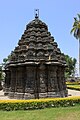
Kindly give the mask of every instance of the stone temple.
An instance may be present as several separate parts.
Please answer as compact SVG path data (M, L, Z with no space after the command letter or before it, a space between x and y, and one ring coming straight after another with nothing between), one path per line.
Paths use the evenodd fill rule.
M36 19L32 20L28 25L27 23L26 29L24 32L24 33L18 43L18 45L11 54L9 62L6 64L5 69L5 75L6 73L5 80L5 95L7 95L10 97L8 98L23 99L31 99L53 97L66 97L67 95L67 93L65 81L65 75L64 75L66 64L65 60L64 55L60 50L56 42L54 42L54 38L48 30L48 26L43 22L39 19L38 15L36 13L35 18Z

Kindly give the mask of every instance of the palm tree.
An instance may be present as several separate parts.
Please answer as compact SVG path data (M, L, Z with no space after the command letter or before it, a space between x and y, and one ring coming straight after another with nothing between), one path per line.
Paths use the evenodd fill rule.
M77 16L79 16L74 18L73 28L72 28L70 33L73 33L74 37L79 40L79 78L80 76L80 14L77 14Z

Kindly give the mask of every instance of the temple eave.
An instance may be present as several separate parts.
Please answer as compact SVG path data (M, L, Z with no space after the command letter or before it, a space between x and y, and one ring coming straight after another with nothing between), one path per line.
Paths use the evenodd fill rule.
M22 63L19 62L15 64L14 62L9 64L8 63L8 67L14 66L18 66L29 65L37 65L41 64L41 60L40 62L36 61L37 62L33 61L34 62L30 61L32 62L29 61L27 62L20 62ZM61 62L50 61L46 61L46 63L44 60L43 64L48 65L56 65L65 66L67 65ZM6 67L7 67L7 66L6 65Z

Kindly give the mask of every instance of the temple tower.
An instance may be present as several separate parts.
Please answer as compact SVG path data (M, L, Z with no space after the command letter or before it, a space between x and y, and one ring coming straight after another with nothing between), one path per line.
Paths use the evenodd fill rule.
M26 29L23 34L17 45L11 55L9 62L6 64L5 69L6 76L5 79L5 94L9 94L8 95L10 98L23 99L45 98L50 97L66 97L67 95L67 93L65 81L65 75L64 75L66 63L65 64L64 54L62 53L61 52L57 44L54 40L54 38L48 30L48 26L43 22L39 19L39 15L37 12L35 15L35 19L31 21L31 22L27 24Z

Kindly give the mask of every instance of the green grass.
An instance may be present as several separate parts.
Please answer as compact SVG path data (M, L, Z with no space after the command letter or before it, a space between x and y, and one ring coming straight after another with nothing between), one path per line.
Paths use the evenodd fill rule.
M80 106L75 106L73 107L67 107L53 108L49 108L38 110L32 110L22 111L24 110L20 111L0 111L0 120L80 120Z

